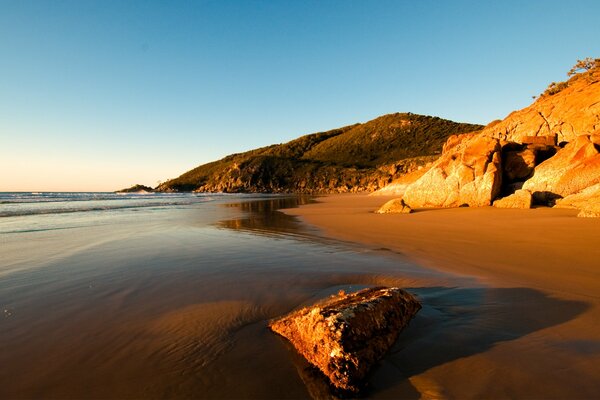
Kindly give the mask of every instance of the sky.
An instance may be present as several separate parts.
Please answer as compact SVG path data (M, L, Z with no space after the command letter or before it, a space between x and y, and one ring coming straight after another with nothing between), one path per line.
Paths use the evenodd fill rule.
M226 155L289 140L299 136L369 120L391 112L410 112L441 117L456 121L486 124L525 106L551 82L565 80L567 71L579 58L600 57L600 2L596 0L561 1L464 1L422 0L223 1L0 0L0 191L112 191L138 183L151 186Z

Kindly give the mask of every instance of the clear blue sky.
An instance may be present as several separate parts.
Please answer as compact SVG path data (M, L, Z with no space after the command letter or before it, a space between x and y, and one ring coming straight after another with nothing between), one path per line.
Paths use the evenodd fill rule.
M600 1L365 1L126 1L90 0L56 1L0 0L0 190L112 190L135 183L156 185L157 181L175 177L191 168L226 155L269 144L285 142L300 135L365 121L390 112L410 112L432 115L463 122L487 123L525 106L552 81L564 80L566 71L581 57L600 57Z

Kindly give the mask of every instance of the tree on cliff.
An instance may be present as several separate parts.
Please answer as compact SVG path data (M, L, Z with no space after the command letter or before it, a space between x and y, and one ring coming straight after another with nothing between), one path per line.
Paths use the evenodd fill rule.
M600 67L600 58L595 59L588 57L582 60L577 60L577 63L571 68L567 74L568 76L572 76L583 72L587 72L592 69Z

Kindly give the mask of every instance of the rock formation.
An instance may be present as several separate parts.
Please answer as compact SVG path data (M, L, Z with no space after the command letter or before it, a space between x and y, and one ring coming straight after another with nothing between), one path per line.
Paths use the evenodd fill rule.
M494 201L493 206L499 208L531 208L532 202L532 193L526 190L518 190L513 194L508 196Z
M406 204L402 198L394 199L387 202L375 212L379 214L394 213L398 213L407 214L412 213L413 210Z
M579 217L600 217L600 183L599 183L585 189L578 193L570 195L556 201L555 208L574 208L580 210Z
M499 140L481 135L473 134L466 134L449 138L442 155L424 175L406 189L403 199L411 208L436 207L483 206L490 205L500 191L502 175L500 163L500 154L501 148Z
M483 130L482 134L510 142L522 143L531 142L531 137L548 137L541 139L540 143L551 144L574 141L578 135L593 133L600 125L599 114L600 116L600 69L596 68L590 72L576 75L565 83L565 88L555 94L546 94L539 97L533 104L521 110L513 112L500 122L489 125Z
M534 176L525 182L523 188L533 193L534 199L537 203L551 203L557 199L577 193L586 188L600 182L600 157L599 146L592 142L589 135L580 135L553 156L536 167Z
M300 309L269 323L269 327L275 332L288 339L302 356L321 371L329 380L334 388L344 391L356 391L372 366L383 357L396 340L399 333L409 322L421 307L418 301L410 294L398 288L385 288L380 287L366 289L350 294L340 294L314 306Z
M412 183L399 179L391 185L379 191L383 194L393 194L401 196L406 204L412 208L431 207L484 206L495 200L494 206L503 207L530 208L532 204L552 205L557 199L579 193L600 181L600 65L597 59L595 67L585 72L576 74L566 82L550 85L549 89L530 106L510 114L504 120L491 122L481 132L464 135L450 136L443 147L442 155L424 175ZM596 211L579 205L583 215L593 215ZM498 151L499 144L503 150Z

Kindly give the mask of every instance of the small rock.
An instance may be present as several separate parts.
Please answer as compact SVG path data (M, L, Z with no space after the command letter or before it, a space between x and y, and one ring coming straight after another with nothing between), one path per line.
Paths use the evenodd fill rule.
M375 212L379 214L394 213L398 213L407 214L413 211L404 201L405 200L401 199L393 199L387 202Z

